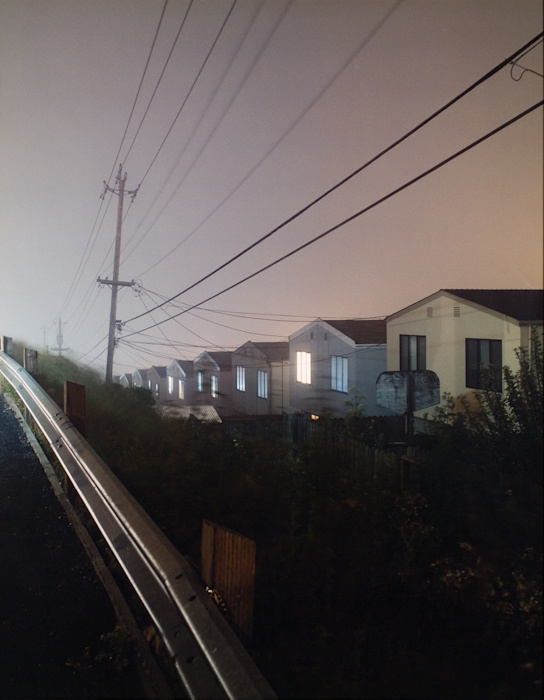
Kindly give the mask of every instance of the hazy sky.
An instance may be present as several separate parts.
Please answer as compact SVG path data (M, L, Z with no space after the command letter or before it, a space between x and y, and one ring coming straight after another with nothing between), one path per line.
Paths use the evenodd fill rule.
M136 332L207 299L346 219L541 100L544 80L533 72L507 66L429 124L253 250L163 308L135 321L131 319L192 285L269 232L406 133L542 31L542 0L236 0L169 0L144 76L165 0L0 0L0 332L38 349L55 346L59 316L71 355L100 369L105 363L111 291L95 282L98 276L111 278L118 198L109 194L101 201L104 179L112 185L121 161L128 191L142 185L132 206L126 197L120 279L138 284L120 291L117 318L126 322L115 358L115 374L177 358L193 359L202 349L232 349L248 341L282 340L313 318L363 318L385 316L441 288L542 288L543 150L541 107L434 173L279 264L230 291L143 334ZM519 63L542 74L542 42ZM186 20L166 65L188 7Z

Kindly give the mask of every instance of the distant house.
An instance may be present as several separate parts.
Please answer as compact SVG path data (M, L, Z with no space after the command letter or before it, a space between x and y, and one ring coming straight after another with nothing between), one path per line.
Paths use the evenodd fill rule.
M532 334L536 331L542 340L543 318L543 290L442 289L387 317L387 363L389 371L423 369L432 370L439 376L441 393L448 392L454 396L469 395L482 387L483 368L492 369L496 391L503 392L502 369L505 364L515 370L519 365L514 351L521 346L531 349Z
M133 378L131 373L125 373L120 376L119 380L119 384L125 388L131 388L132 384Z
M351 409L345 404L350 398L349 390L355 388L359 396L363 395L364 415L386 415L391 412L376 407L376 380L380 373L386 370L386 320L363 320L357 319L340 321L317 319L289 336L290 380L289 385L291 409L319 416L325 410L330 411L334 417L344 417Z
M193 405L209 404L215 408L220 417L230 416L233 412L232 393L232 352L221 351L215 352L203 351L193 362L194 382Z
M289 408L289 344L285 342L253 342L249 341L233 352L232 356L233 386L233 401L234 409L239 413L246 415L265 415L280 414Z
M147 370L143 369L136 369L132 374L132 386L135 387L145 388L147 389L149 388L147 376Z
M187 360L173 360L166 368L168 391L167 403L177 406L190 406L194 401L194 374L193 361Z
M168 399L168 383L166 371L166 367L162 366L153 366L147 370L147 377L148 387L157 403L165 403Z

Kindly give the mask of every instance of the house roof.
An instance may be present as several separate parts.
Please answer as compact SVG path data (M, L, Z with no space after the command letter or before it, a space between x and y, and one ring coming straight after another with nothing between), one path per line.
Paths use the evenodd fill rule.
M357 344L377 344L386 343L386 323L385 319L373 320L351 319L345 320L322 320L331 326L353 340Z
M184 372L186 376L193 376L193 360L182 360L178 359L172 361L169 366L176 362L179 366Z
M166 373L166 367L164 366L152 366L148 371L148 372L153 370L157 373L160 378L166 378L167 374Z
M543 321L543 290L521 290L499 289L492 290L482 289L444 289L444 291L471 302L475 303L511 317L519 321Z
M262 352L272 361L283 361L289 359L289 343L280 341L276 342L254 342L250 341L250 344Z
M226 367L231 368L232 364L232 357L233 353L229 351L211 352L208 351L207 353L216 363L220 367Z
M147 378L147 371L149 370L140 369L138 369L134 371L132 375L133 379L136 374L138 374L144 382Z

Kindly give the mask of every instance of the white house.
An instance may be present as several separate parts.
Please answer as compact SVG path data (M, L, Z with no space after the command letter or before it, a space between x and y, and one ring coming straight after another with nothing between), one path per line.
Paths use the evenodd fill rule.
M491 368L494 373L496 391L503 391L502 369L506 364L514 370L519 366L514 351L522 345L530 350L532 335L535 330L542 340L543 316L543 290L530 290L443 289L387 317L387 367L388 371L424 369L431 370L438 375L441 393L448 392L457 397L482 388L482 368ZM415 414L421 416L424 410Z
M234 411L232 403L232 352L221 351L217 352L204 351L193 361L194 381L194 392L192 404L197 405L209 404L215 408L220 417L231 415Z
M168 388L166 371L166 367L162 366L153 366L147 370L147 377L148 387L157 403L165 403L168 398Z
M193 403L194 383L193 361L187 360L173 360L166 368L167 381L168 387L168 397L167 402L176 406L188 406Z
M365 320L357 319L340 321L317 319L289 336L290 379L289 383L290 403L293 410L319 416L325 408L336 417L344 417L351 409L345 403L350 397L348 392L354 388L363 399L364 415L388 415L392 412L376 407L376 379L386 368L386 320Z
M249 341L234 351L232 358L233 386L233 406L237 412L246 415L280 415L289 408L289 344L285 342L255 342Z

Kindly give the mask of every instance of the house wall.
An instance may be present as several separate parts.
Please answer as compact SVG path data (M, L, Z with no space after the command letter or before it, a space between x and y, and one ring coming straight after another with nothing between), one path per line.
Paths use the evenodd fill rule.
M177 406L191 406L194 402L194 378L191 373L189 376L176 360L166 367L167 377L171 376L174 380L173 394L168 393L168 403ZM179 399L179 382L180 380L184 382L184 399Z
M151 391L154 398L157 403L166 403L169 398L167 379L166 377L162 377L154 368L150 368L147 372L147 378L148 384L147 388Z
M331 411L334 416L339 417L347 415L351 409L345 402L351 398L350 394L331 389L331 356L348 357L348 390L355 385L366 398L362 400L365 415L384 415L389 412L376 406L376 380L379 374L386 370L386 348L384 344L377 346L357 345L350 339L336 332L327 324L315 323L306 327L289 338L289 377L290 404L293 410L319 415L323 413L323 409ZM311 353L312 376L310 386L297 381L297 350Z
M232 366L233 396L233 406L236 411L245 415L263 415L280 414L288 408L289 385L288 359L283 362L273 362L259 349L246 344L233 354ZM268 397L264 398L257 396L258 383L258 371L265 371L268 375ZM245 392L237 389L237 366L245 367Z
M472 305L443 295L411 309L387 322L387 369L391 371L400 370L400 334L426 336L426 369L434 371L438 375L440 382L440 393L449 392L455 397L474 391L466 385L465 338L489 339L502 339L502 357L503 365L508 365L515 371L519 366L515 351L528 337L517 322L513 322L508 317L491 311L487 312ZM454 316L454 307L459 307L459 317ZM428 317L428 308L432 308L432 317ZM419 411L415 415L423 415L427 411Z
M218 368L215 362L206 354L200 356L193 362L194 380L194 386L193 401L194 405L201 405L205 404L212 405L220 416L224 416L229 415L234 412L232 395L233 391L232 386L232 368L227 366ZM218 397L212 397L211 392L211 380L212 374L218 378ZM197 388L197 372L203 371L203 391L199 392Z

